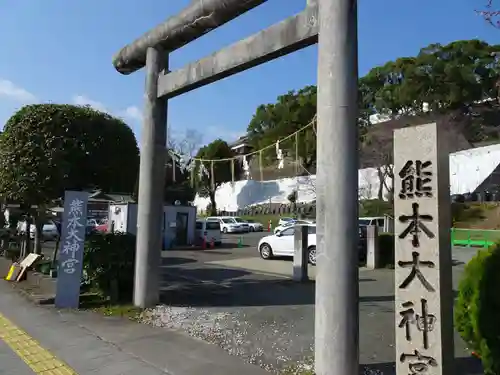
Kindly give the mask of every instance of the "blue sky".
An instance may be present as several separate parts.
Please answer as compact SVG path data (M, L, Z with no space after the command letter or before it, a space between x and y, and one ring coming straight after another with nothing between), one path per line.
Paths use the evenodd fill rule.
M111 57L123 46L186 6L190 0L11 0L2 2L0 10L0 39L2 51L0 62L0 127L21 105L33 102L48 102L90 104L124 118L139 138L144 78L143 70L128 76L121 75L112 68ZM481 7L487 0L359 0L359 60L360 76L371 68L401 56L415 55L420 48L434 42L447 43L454 40L478 38L496 44L500 39L500 31L485 23L473 10ZM205 143L219 137L230 141L243 134L257 106L263 103L273 102L278 95L316 82L316 45L309 48L171 100L169 104L169 125L174 133L182 135L187 129L197 130ZM175 69L250 35L303 9L306 0L269 0L267 3L174 53L171 58L171 68Z

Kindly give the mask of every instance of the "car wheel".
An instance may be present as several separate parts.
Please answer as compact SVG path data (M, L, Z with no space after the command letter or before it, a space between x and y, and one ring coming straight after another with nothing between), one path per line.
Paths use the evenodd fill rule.
M263 243L260 247L259 251L260 253L261 258L267 260L272 258L273 254L272 255L272 250L270 245L266 243Z
M308 248L308 262L312 265L316 265L316 246L312 246Z
M256 230L252 227L249 227L249 232L253 232Z
M223 233L226 234L227 234L227 229L225 226L223 229Z

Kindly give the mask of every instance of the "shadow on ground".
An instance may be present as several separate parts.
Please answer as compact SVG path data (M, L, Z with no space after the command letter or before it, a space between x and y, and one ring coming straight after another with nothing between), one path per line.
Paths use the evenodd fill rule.
M472 357L463 357L455 359L455 367L452 375L483 375L483 372L481 362L479 359ZM365 365L360 365L360 375L396 375L395 366L395 362L384 362L386 363L381 363ZM369 372L368 369L372 371L373 372Z
M180 265L192 263L196 263L196 260L190 258L174 257L169 257L167 258L162 258L161 261L161 266L167 266Z
M178 267L163 268L162 281L161 302L173 306L212 307L245 306L313 305L315 301L315 282L296 283L290 279L274 278L265 276L261 277L248 271L222 268L198 268L190 269ZM360 302L394 301L394 296L376 296L374 297L361 297ZM359 282L375 282L375 279L361 278Z

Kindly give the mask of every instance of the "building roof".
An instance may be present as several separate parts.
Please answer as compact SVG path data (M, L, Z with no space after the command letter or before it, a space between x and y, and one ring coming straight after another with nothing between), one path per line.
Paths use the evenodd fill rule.
M229 144L230 149L231 148L235 148L240 147L246 145L248 145L247 140L248 142L248 136L246 135L239 137L237 140Z
M105 193L100 190L96 190L91 193L90 192L89 200L92 201L102 201L118 203L123 203L134 202L134 200L131 194L119 193Z

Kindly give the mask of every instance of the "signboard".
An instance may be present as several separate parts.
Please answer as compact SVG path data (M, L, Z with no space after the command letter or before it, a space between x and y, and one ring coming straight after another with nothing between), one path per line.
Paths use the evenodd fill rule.
M453 306L451 249L450 230L451 226L449 180L449 154L438 126L436 123L399 129L394 132L394 202L395 224L395 255L396 375L420 374L433 375L452 375L454 356L453 333Z
M57 293L56 291L55 306L58 308L78 308L79 304L80 288L82 273L82 266L87 217L88 192L72 191L65 191L63 219L61 229L61 237L59 253L58 266Z

